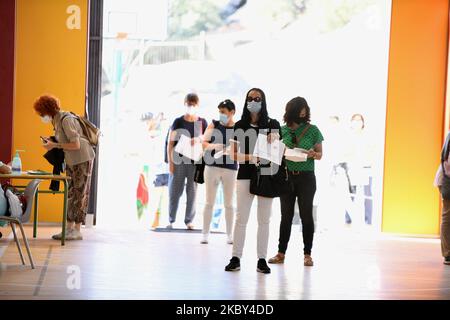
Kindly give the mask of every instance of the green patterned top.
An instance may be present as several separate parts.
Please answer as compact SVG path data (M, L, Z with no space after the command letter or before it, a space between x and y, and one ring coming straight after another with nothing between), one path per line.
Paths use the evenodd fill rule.
M292 130L287 126L282 126L281 130L283 139L283 143L285 144L287 148L292 148L296 147L308 150L313 148L316 144L320 144L324 139L319 129L315 125L311 125L307 132L301 139L298 145L294 145L293 136L299 137L305 128L307 124L301 124L296 130ZM306 162L295 162L286 160L288 170L293 171L314 171L314 159L308 158Z

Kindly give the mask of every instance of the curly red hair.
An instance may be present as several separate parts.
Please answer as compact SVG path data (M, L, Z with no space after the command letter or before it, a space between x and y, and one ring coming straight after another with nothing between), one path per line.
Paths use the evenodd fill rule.
M54 117L60 110L60 104L58 99L52 96L48 95L45 95L41 96L35 101L33 106L35 111L41 116L50 115L48 116Z

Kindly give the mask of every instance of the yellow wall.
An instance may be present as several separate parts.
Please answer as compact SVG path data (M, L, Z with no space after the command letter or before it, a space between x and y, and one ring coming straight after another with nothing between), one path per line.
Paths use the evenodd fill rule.
M439 231L439 194L432 184L439 161L444 123L445 87L447 63L449 0L393 0L392 12L387 109L384 182L383 199L383 219L382 230L386 232L414 234L424 234L437 235Z
M39 135L53 135L51 125L44 125L34 111L32 107L34 100L41 94L49 93L59 97L63 108L77 113L84 114L87 53L87 30L88 0L17 0L16 35L16 71L13 139L13 149L23 149L27 151L21 156L24 170L36 169L51 170L53 169L43 157L45 150L41 147ZM62 195L41 195L39 221L61 221L62 209ZM65 12L70 5L77 5L80 9L80 29L69 29L65 23L73 14ZM44 183L41 189L48 189L48 183Z

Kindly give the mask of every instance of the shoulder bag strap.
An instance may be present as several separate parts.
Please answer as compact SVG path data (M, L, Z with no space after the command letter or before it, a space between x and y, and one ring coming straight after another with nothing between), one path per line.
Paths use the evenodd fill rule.
M84 130L79 116L73 112L69 112L65 114L65 115L61 117L60 121L60 125L63 131L64 131L64 128L62 124L63 120L70 116L71 116L77 120L80 126L82 133L80 136L80 138L85 140L89 142L89 140L86 135L85 130Z
M308 124L305 129L304 129L300 135L297 140L297 145L299 144L301 140L307 132L311 126L311 124Z

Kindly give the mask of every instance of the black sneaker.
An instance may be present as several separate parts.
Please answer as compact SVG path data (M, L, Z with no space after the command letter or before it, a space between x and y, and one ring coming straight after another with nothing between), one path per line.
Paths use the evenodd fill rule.
M271 270L267 264L265 259L259 259L257 265L257 272L258 272L266 274L271 273Z
M230 259L230 263L225 267L225 271L239 271L240 269L240 259L237 257L232 257L232 259Z
M445 256L444 263L444 264L449 265L450 265L450 256L446 257Z

